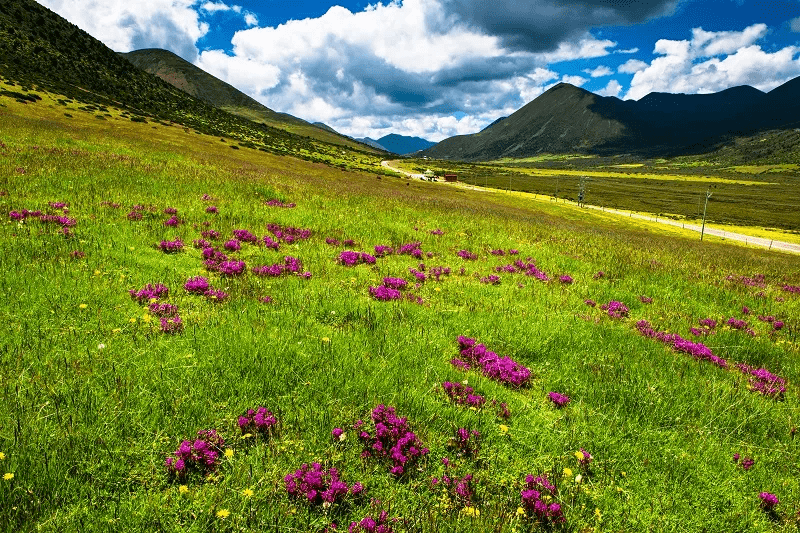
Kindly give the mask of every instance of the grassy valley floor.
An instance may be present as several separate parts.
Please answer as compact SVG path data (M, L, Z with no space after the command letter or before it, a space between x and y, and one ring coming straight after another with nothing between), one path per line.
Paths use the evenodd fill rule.
M670 235L636 223L515 195L490 194L338 168L240 147L183 128L75 113L65 118L63 107L0 97L0 449L0 529L18 531L329 531L367 531L383 511L393 531L795 531L800 501L797 455L800 292L800 262L794 256ZM374 410L381 405L394 407L400 420ZM454 393L463 387L472 388L471 398Z

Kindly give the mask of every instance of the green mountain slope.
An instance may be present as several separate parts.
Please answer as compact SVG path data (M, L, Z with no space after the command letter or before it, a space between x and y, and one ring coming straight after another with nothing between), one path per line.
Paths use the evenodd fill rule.
M178 123L202 133L217 136L229 136L239 141L242 146L333 164L347 168L375 169L376 161L364 158L375 150L361 145L351 154L342 154L342 146L323 142L230 114L186 93L157 77L138 69L131 63L77 27L32 0L4 0L0 5L0 76L18 83L25 87L36 87L58 93L85 104L88 112L108 106L127 110L134 115L131 119Z
M326 142L348 146L363 150L367 148L355 142L350 138L339 134L330 128L323 128L288 114L276 112L243 93L229 84L217 78L169 51L161 49L144 49L120 54L140 69L157 76L175 87L220 109L256 122L261 122L273 127L286 130L299 135L306 136Z

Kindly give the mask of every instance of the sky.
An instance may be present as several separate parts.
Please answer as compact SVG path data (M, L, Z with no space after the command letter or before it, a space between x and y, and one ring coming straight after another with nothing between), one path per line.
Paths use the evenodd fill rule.
M147 48L166 48L273 109L313 122L322 122L349 136L378 138L391 133L423 137L432 141L475 132L522 107L559 82L570 83L600 95L637 100L651 92L706 93L746 84L767 92L800 74L800 0L400 0L376 2L343 0L37 0L118 52Z

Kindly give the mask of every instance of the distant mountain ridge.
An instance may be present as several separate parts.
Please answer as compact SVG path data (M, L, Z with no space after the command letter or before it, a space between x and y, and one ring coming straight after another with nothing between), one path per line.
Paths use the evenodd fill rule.
M452 137L423 152L425 156L472 161L528 157L543 153L584 153L609 154L630 153L648 156L668 156L712 151L735 137L759 132L800 126L800 78L796 78L767 93L748 86L734 87L717 93L688 95L684 94L651 93L637 101L624 101L614 97L603 97L566 83L559 83L508 117L497 121L477 134Z
M342 135L324 124L312 124L291 115L274 111L227 83L217 78L169 51L161 49L144 49L120 54L141 70L157 76L175 87L220 109L245 118L294 133L311 137L327 142L358 147L350 138Z
M408 155L432 147L435 143L419 137L406 136L395 134L389 134L378 139L373 139L368 137L357 139L359 141L374 147L382 149L400 155Z

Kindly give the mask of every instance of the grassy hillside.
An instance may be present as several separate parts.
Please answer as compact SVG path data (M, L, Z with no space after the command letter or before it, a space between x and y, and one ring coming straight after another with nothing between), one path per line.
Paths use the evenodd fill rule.
M157 76L177 88L194 96L215 107L244 118L276 128L285 130L298 135L308 137L333 144L343 145L363 151L372 151L371 147L366 146L338 133L328 127L322 128L288 114L275 112L233 87L168 51L159 49L145 49L121 54L129 61L142 70Z
M132 122L110 107L103 120L39 91L40 101L0 95L0 391L0 529L8 531L322 531L369 529L383 510L393 531L606 531L795 531L800 497L797 463L799 273L796 257L668 237L549 205L339 169L251 149L232 150L227 143L177 127ZM377 443L393 446L391 434L376 440L375 408L391 405L406 422L389 418L384 425L412 431L399 455L383 457ZM323 496L296 487L295 475L330 486L331 467L347 486L347 496L338 485ZM475 388L471 408L448 398L445 382ZM395 293L379 288L388 276L406 281L401 301L378 301ZM522 367L472 349L459 353L462 334ZM316 462L328 473L321 481L305 475L300 466ZM259 418L263 433L247 413L262 406L275 414ZM370 259L377 245L408 250ZM192 246L201 238L231 261ZM159 282L170 292L147 295L139 291ZM198 288L206 277L214 292Z
M59 94L62 105L76 104L82 109L102 117L111 109L126 110L125 118L134 121L154 121L167 124L178 124L209 135L232 137L245 146L278 154L288 154L306 159L351 167L356 160L358 168L379 170L379 159L372 148L365 146L358 150L348 149L342 158L343 147L294 134L227 113L185 93L157 77L135 68L132 64L83 31L32 0L10 0L0 3L0 76L17 84L22 90L11 90L18 96L33 88Z

